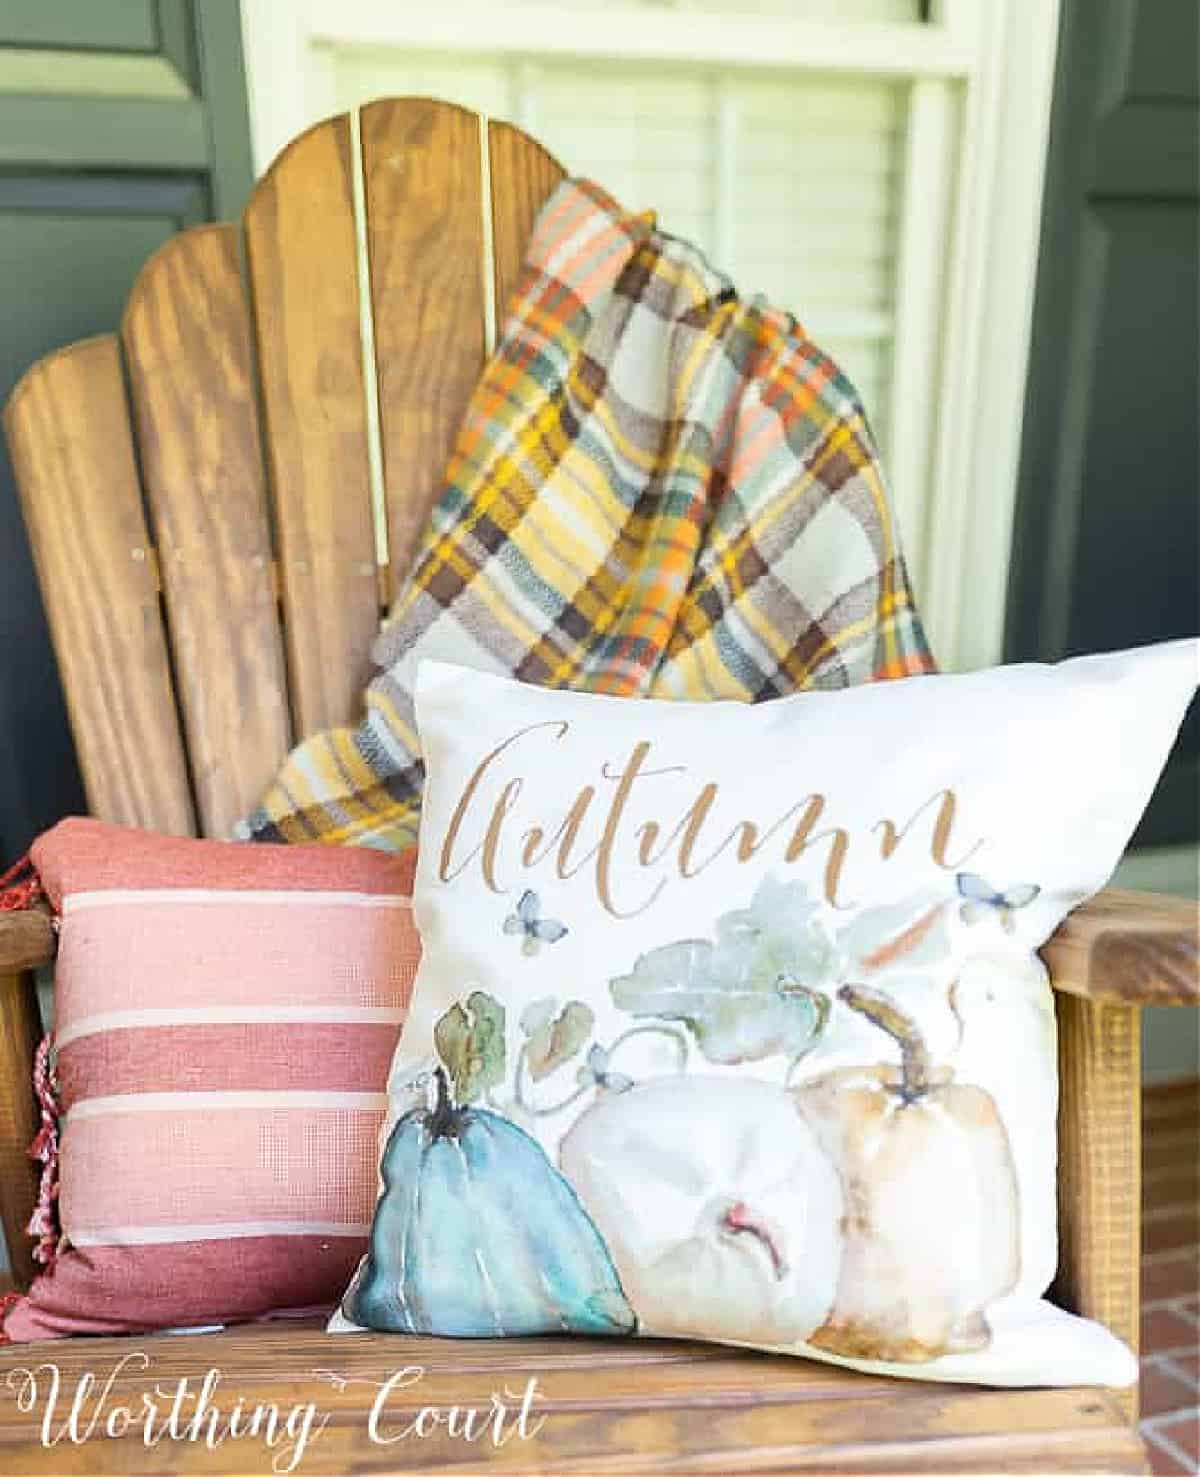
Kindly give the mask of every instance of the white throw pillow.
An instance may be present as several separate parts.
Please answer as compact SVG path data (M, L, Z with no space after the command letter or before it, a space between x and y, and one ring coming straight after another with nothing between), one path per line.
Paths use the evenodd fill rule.
M757 706L655 702L543 689L434 661L420 668L415 707L427 768L414 906L424 952L390 1082L391 1107L372 1244L334 1323L476 1337L567 1330L706 1338L821 1358L875 1372L995 1384L1131 1384L1137 1361L1111 1333L1042 1300L1056 1267L1056 1037L1052 992L1036 951L1070 909L1103 886L1141 815L1197 681L1197 642L1181 642L1114 655L801 694Z

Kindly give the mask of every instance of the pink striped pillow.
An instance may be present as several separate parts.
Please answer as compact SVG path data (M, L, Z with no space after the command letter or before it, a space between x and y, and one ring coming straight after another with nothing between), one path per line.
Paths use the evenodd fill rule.
M364 1249L376 1192L377 1135L386 1106L386 1078L421 948L410 911L413 858L359 848L267 846L163 837L73 818L41 836L31 855L61 923L55 1022L63 1120L59 1166L61 1222L69 1245L6 1317L3 1333L12 1341L231 1321L335 1302Z

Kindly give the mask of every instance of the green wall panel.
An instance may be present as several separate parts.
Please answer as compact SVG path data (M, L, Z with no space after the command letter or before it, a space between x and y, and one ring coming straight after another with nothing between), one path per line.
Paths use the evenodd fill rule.
M153 0L0 0L0 44L95 48L99 49L153 51L159 45L159 28Z
M1200 401L1200 11L1195 0L1065 0L1050 145L1008 607L1007 654L1012 660L1049 659L1196 634L1200 626L1200 517L1197 409ZM1194 704L1136 840L1141 845L1182 845L1200 839L1200 710Z
M38 164L80 169L129 166L154 169L208 169L209 139L204 109L199 101L188 99L165 101L145 99L0 95L0 164Z

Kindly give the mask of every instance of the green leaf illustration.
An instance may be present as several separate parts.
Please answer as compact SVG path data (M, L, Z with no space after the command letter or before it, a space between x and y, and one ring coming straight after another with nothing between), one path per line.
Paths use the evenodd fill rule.
M477 990L469 996L465 1005L456 1002L436 1023L434 1037L437 1052L453 1083L455 1100L461 1105L474 1101L505 1079L505 1012L503 1006L488 994Z
M576 1055L592 1034L595 1019L592 1009L580 1001L569 1001L556 1016L554 998L548 997L532 1003L521 1016L520 1024L527 1037L526 1060L532 1080L539 1082Z
M679 1021L689 1028L703 1054L712 1062L726 1064L753 1061L779 1054L796 1061L823 1032L838 988L847 981L885 975L898 965L907 970L934 964L947 956L946 899L933 891L917 892L900 901L864 909L834 933L822 921L822 909L801 883L765 878L747 908L731 910L715 919L716 942L698 939L676 941L641 955L631 973L609 982L614 1004L636 1016Z
M781 883L768 876L759 885L749 907L722 914L715 922L721 969L736 973L747 972L773 981L780 976L786 976L809 986L833 992L839 984L844 955L821 922L821 907L811 898L802 882Z
M717 942L684 939L652 950L638 958L632 973L609 982L614 1004L640 1018L651 1017L682 1022L691 1031L703 1055L711 1062L725 1064L756 1061L779 1053L792 1060L802 1055L822 1032L829 1013L828 993L835 989L842 961L839 951L817 920L819 911L800 883L779 884L768 878L759 888L749 908L731 911L717 919Z

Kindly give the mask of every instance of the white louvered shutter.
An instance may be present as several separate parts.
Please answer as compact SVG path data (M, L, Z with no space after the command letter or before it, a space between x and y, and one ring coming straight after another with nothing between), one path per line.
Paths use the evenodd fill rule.
M373 50L342 49L334 59L335 102L346 109L389 93L438 96L518 124L537 136L571 173L592 177L629 209L655 208L663 228L696 242L744 293L764 292L771 302L796 314L812 336L838 360L857 385L885 453L894 308L896 239L907 87L890 78L804 76L701 65L639 65L565 57L526 62L518 58ZM839 7L838 20L917 20L916 0L855 0ZM816 16L828 8L811 0L749 0L746 10L761 15ZM636 28L639 9L663 9L652 0L617 0L613 23ZM728 10L728 0L677 0L675 12Z

